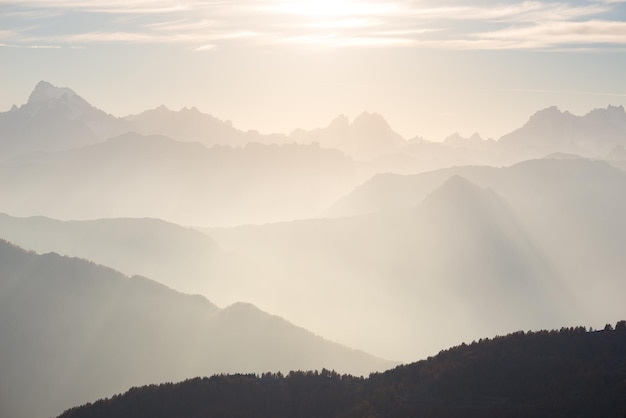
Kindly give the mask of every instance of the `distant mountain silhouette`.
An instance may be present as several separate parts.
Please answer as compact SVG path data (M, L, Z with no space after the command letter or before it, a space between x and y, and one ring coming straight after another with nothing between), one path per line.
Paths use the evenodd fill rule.
M483 177L497 176L501 169L488 166L462 166L445 169L434 170L412 175L404 175L392 173L377 174L348 194L342 197L325 211L324 215L330 217L352 216L411 207L419 204L434 190L439 187L448 179L457 174L461 175L474 181Z
M412 173L460 165L491 165L495 166L508 165L534 158L541 158L548 154L559 153L574 154L589 158L604 159L618 146L626 146L626 113L622 106L609 106L605 109L595 109L583 116L576 116L568 112L563 112L555 107L546 108L535 113L525 125L503 136L496 141L492 139L484 140L476 133L469 138L463 138L457 133L451 135L442 142L430 142L419 138L408 141L404 146L386 153L387 169L378 172Z
M297 130L290 135L278 134L261 134L254 130L244 131L237 129L229 122L201 112L194 107L173 111L164 106L120 118L107 114L91 105L70 88L54 86L46 81L40 81L32 92L27 103L0 114L0 159L32 152L65 150L77 147L94 144L125 133L134 132L144 135L164 135L183 142L199 142L209 147L216 145L233 146L244 146L250 143L277 144L296 143L307 145L317 142L325 148L337 149L357 159L367 160L395 151L405 143L404 139L392 130L381 115L363 112L350 125L345 117L338 117L329 127L308 132Z
M553 107L542 110L533 115L526 124L496 141L482 139L477 133L466 139L455 133L441 142L432 142L417 138L407 141L394 131L380 114L364 112L351 121L341 114L326 127L308 131L297 129L290 134L261 134L253 130L245 132L234 127L231 123L201 112L194 107L173 111L163 106L134 115L117 118L94 107L70 89L56 87L42 80L31 94L27 103L0 114L0 160L31 152L64 150L96 143L129 132L137 132L144 135L164 135L183 142L199 142L209 147L216 145L241 146L251 143L275 144L298 143L304 145L319 143L322 148L336 149L357 160L370 162L377 172L413 173L456 165L483 164L497 165L510 164L558 152L578 154L585 157L606 158L616 146L626 146L626 114L623 107L609 106L605 109L596 109L583 116L576 116Z
M614 317L619 310L620 303L616 295L626 290L621 278L626 268L626 262L621 253L626 246L626 222L620 214L626 212L626 173L603 162L584 159L560 159L549 158L523 162L506 168L476 167L458 167L409 176L387 174L375 177L338 202L328 213L339 215L398 211L423 201L425 196L453 175L460 175L480 186L489 188L505 199L537 248L557 275L571 289L567 296L581 306L582 315L578 320L594 321L602 317ZM459 210L463 210L464 204L459 203Z
M345 115L338 116L325 128L320 128L309 131L297 129L288 135L280 134L261 134L253 130L243 132L233 127L229 121L222 121L210 115L202 113L195 107L173 111L163 106L134 115L130 115L124 118L131 130L144 135L164 135L183 142L199 142L209 147L217 145L243 146L249 143L278 144L295 143L306 145L317 143L323 148L336 149L355 159L365 161L395 152L405 145L406 141L390 127L383 117L376 113L363 112L351 122Z
M30 152L43 151L55 151L93 144L101 141L106 138L126 132L127 128L124 122L94 107L69 88L58 88L45 81L41 81L37 85L29 98L27 103L0 114L0 159Z
M517 161L530 158L537 158L555 152L561 152L577 154L587 157L600 158L605 158L616 145L626 146L626 113L623 106L609 106L605 109L595 109L583 116L576 116L568 112L562 112L556 107L551 107L535 113L524 126L498 139L498 147L503 153L503 157L508 160L513 158Z
M290 318L301 318L307 328L326 329L327 336L354 338L348 343L368 347L369 351L393 358L406 359L409 352L426 355L463 338L474 338L479 334L505 332L511 326L536 329L542 325L558 323L576 308L561 295L564 286L510 206L494 192L481 188L460 177L452 177L418 204L409 208L336 219L300 221L262 226L215 229L206 230L222 247L273 266L276 272L263 279L268 286L283 289L280 295L258 291L252 299L279 312L290 312ZM328 317L304 315L313 309L318 300L323 300ZM399 339L403 344L388 346L385 341ZM300 301L296 304L284 294L292 294ZM354 331L349 334L341 331L348 328ZM352 307L347 313L343 306Z
M184 108L177 112L169 110L164 106L135 115L118 118L105 113L91 105L70 88L54 86L46 81L40 81L31 94L27 103L0 114L0 159L31 152L64 150L102 142L109 138L131 132L135 132L147 135L165 135L184 142L200 142L208 146L219 145L241 146L251 142L272 143L285 143L285 135L262 135L254 131L244 132L234 128L230 122L224 122L210 115L201 113L195 108Z
M366 161L398 151L407 142L391 128L382 116L376 113L363 112L350 123L348 118L344 115L337 117L325 128L308 131L296 130L290 135L290 139L300 143L313 142L318 142L322 147L338 149L358 160Z
M209 147L217 145L243 146L249 143L288 143L286 136L277 134L263 135L255 131L249 131L245 132L234 128L230 121L223 121L213 116L200 112L196 107L184 108L179 111L173 111L163 106L154 109L145 111L136 115L131 115L124 118L132 131L145 135L164 135L183 142L199 142Z
M493 145L496 142L492 139L485 140L477 133L475 133L468 138L464 138L457 132L444 139L443 144L450 146L454 148L474 148L478 149L482 148L486 148Z
M64 255L82 258L111 267L125 274L148 277L176 290L194 294L203 294L220 303L231 303L237 298L233 294L229 302L224 302L225 296L220 293L224 277L230 277L230 284L234 286L236 272L241 261L221 250L215 242L204 233L156 219L136 219L124 218L87 221L68 221L64 222L43 217L18 218L0 214L0 236L23 248L41 253L54 252Z
M389 363L323 339L278 317L271 316L250 305L238 304L221 310L202 297L181 294L150 280L137 276L129 278L113 270L78 259L71 259L52 253L43 255L27 252L4 241L0 241L0 405L0 415L15 418L54 415L73 405L116 393L136 385L177 380L192 376L226 372L260 372L271 370L315 369L325 367L360 374L389 367Z
M583 158L585 158L581 156L576 154L561 152L555 152L545 156L544 158L549 159L571 160L574 160Z
M437 417L441 418L490 417L575 417L587 418L621 416L626 412L626 321L619 321L614 330L609 324L604 331L589 332L583 327L563 328L559 331L522 332L461 345L441 352L436 356L362 379L339 374L328 370L291 373L286 376L270 373L260 375L237 375L190 379L177 384L153 385L133 389L122 395L71 409L62 414L60 418L127 418L135 410L154 418L180 416L191 418L211 416L234 416L246 418L365 417Z
M127 275L139 275L150 278L173 289L187 293L204 295L220 305L225 306L238 300L247 299L247 291L261 287L259 277L267 274L263 264L231 252L223 251L212 238L201 232L156 219L140 218L124 218L78 221L61 221L43 217L16 218L0 213L0 236L23 248L41 253L53 252L68 256L82 258L111 267Z
M371 175L370 171L338 151L322 149L317 145L272 145L250 144L242 148L218 147L207 148L198 143L183 143L161 136L146 136L130 133L93 145L61 152L23 155L0 164L0 185L6 198L0 201L0 211L19 216L43 215L59 219L85 219L123 217L152 217L189 225L233 225L247 223L259 223L315 216L323 208Z

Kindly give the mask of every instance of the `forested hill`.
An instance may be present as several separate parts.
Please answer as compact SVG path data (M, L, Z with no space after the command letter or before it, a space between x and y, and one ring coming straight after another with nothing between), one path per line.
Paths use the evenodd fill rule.
M564 328L559 331L520 332L449 349L425 360L364 378L357 378L325 370L321 372L292 372L286 376L269 373L261 375L223 375L131 389L127 393L69 410L62 414L61 418L149 417L153 418L248 417L312 417L549 417L626 417L626 321L620 321L614 327L607 325L603 331L587 331L584 327Z

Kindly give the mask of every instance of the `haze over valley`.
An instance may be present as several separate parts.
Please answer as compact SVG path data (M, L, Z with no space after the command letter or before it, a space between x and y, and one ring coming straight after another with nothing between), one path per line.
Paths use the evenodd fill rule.
M624 345L626 275L626 85L623 78L626 1L555 2L475 1L463 5L369 0L216 3L212 2L0 2L0 179L0 417L23 418L112 416L167 415L394 417L421 416L532 416L540 411L551 416L602 416L626 409L626 349Z
M342 115L323 128L286 135L245 132L193 108L174 112L163 107L117 119L90 104L71 89L40 81L25 104L0 114L0 226L2 265L1 324L3 365L3 412L16 416L42 416L137 385L221 372L254 372L325 368L359 374L385 370L396 362L411 362L462 342L515 331L618 321L623 315L626 221L626 175L625 171L626 115L623 107L608 106L578 117L551 107L537 112L521 127L495 141L455 134L439 143L400 137L380 114L364 112L353 121ZM23 378L26 369L41 382L36 387ZM58 375L68 382L49 393ZM327 338L317 337L279 317Z

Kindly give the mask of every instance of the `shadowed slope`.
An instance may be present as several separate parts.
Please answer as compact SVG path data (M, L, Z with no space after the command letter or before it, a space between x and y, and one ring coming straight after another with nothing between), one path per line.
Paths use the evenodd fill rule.
M116 393L135 385L183 379L187 377L223 372L255 372L326 367L361 374L388 367L389 363L322 339L277 317L268 315L249 305L237 305L221 310L202 297L181 294L154 282L137 276L129 278L109 269L82 260L65 258L53 253L42 255L27 252L0 240L0 382L0 415L18 418L49 416L75 404Z
M232 256L223 252L211 238L197 231L156 219L136 219L124 218L87 221L60 221L42 217L18 218L0 214L0 236L24 248L41 253L54 252L64 255L83 258L108 266L128 275L139 275L151 278L174 289L188 293L199 293L210 295L212 289L219 290L221 281L232 279L232 271L227 270L229 265L235 268Z

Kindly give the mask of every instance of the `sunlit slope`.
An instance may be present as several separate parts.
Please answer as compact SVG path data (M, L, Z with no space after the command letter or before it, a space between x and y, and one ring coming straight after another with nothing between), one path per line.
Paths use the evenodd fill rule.
M258 302L279 312L288 312L314 329L330 329L329 334L356 341L375 352L403 359L412 352L428 355L443 347L487 333L504 332L513 328L536 328L544 324L555 324L574 311L571 301L560 298L563 285L507 202L493 192L479 187L456 175L431 193L424 202L411 208L346 218L304 221L255 227L213 229L208 232L225 248L239 252L275 268L277 274L264 278L270 287L282 289L280 294L258 294ZM310 319L306 312L324 312ZM280 298L285 293L296 297Z
M626 262L621 250L626 247L626 220L622 214L626 211L626 173L603 162L584 159L563 159L548 158L526 161L506 168L468 167L458 167L411 176L385 175L377 176L340 200L329 212L336 215L347 215L405 208L420 202L424 196L452 175L459 174L480 186L490 188L506 199L542 250L564 277L595 292L592 277L602 278L607 286L610 278L615 284L626 267Z

